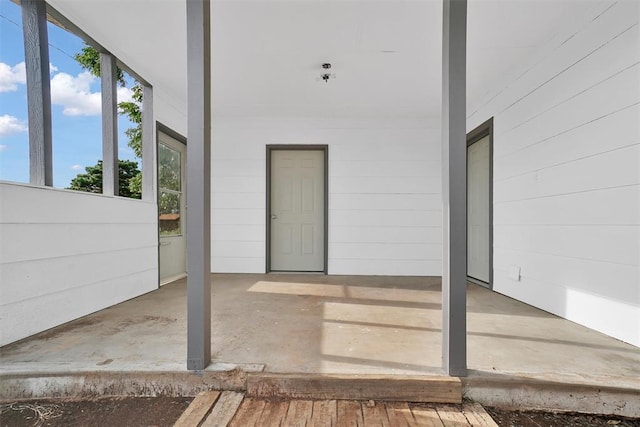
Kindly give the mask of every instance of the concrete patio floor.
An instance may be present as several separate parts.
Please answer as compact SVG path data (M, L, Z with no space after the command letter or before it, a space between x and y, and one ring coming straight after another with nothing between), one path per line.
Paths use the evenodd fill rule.
M216 274L212 277L212 364L208 371L224 371L236 367L243 370L282 373L409 375L444 375L441 366L441 301L440 278L418 277L380 277L277 274L262 275ZM606 399L607 390L622 390L604 412L632 415L639 410L640 403L626 401L640 390L640 349L470 283L468 289L468 355L469 377L463 381L466 395L485 403L500 390L514 398L535 400L535 384L544 384L562 394L570 386L597 401ZM67 375L76 373L177 372L186 371L186 282L182 280L150 293L50 330L0 349L0 370L5 378ZM543 399L558 399L550 395Z

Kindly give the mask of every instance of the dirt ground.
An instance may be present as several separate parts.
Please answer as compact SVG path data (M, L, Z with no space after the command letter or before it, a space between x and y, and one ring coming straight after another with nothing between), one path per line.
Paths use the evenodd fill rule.
M63 399L32 400L9 403L0 403L0 427L42 427L46 426L67 427L103 426L142 427L171 427L188 406L193 398L189 397L108 397L79 400Z
M485 407L486 410L500 427L569 427L573 426L588 427L640 427L640 419L634 419L612 416L605 416L571 413L558 413L531 411L508 411L489 407Z
M189 397L157 397L153 398L137 397L105 397L79 400L69 399L47 399L0 403L0 427L40 427L51 426L62 427L109 426L126 427L157 427L172 426L193 399ZM613 426L624 427L640 427L640 419L630 419L621 417L527 411L510 411L487 407L487 411L501 427L609 427Z

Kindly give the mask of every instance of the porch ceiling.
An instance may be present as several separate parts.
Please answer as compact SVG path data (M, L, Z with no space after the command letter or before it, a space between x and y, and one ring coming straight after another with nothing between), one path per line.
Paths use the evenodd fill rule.
M214 1L212 5L213 108L216 115L229 116L332 117L414 117L439 116L441 92L441 1L269 1ZM186 63L185 8L183 0L157 1L96 0L81 2L74 0L50 0L51 4L149 81L184 115L186 108ZM469 1L468 62L468 103L470 112L550 42L572 19L595 2L557 1L477 1ZM336 79L326 84L319 79L322 62L332 62Z

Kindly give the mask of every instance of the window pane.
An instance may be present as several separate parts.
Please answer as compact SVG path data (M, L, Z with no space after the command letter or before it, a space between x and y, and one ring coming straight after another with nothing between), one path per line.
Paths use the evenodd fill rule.
M125 194L121 191L120 195L136 198L141 198L142 183L141 179L142 161L142 132L141 121L142 87L127 72L119 71L119 82L117 91L118 113L118 151L120 164L120 168L127 168L130 176L126 184L130 194Z
M53 175L55 187L70 188L82 191L101 192L101 178L102 168L99 162L102 157L102 124L101 85L96 62L100 60L96 51L90 48L77 36L49 21L48 26L51 80L52 123L53 143ZM85 182L98 182L97 186L86 186ZM75 177L80 174L84 176L72 182Z
M180 194L168 191L160 190L159 195L159 223L160 235L164 236L177 235L181 234L180 202Z
M0 38L1 42L0 55L0 180L20 182L29 182L28 112L27 107L26 81L21 8L10 0L0 0Z
M159 149L158 154L159 164L158 171L159 187L179 192L181 189L181 157L180 152L173 149L163 144L159 144Z

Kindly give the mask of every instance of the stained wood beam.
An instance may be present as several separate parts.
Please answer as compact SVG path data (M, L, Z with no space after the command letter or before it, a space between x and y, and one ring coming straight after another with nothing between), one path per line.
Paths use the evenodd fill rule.
M24 41L28 112L30 171L30 184L52 186L53 182L52 151L52 129L49 61L47 21L47 6L44 1L34 0L22 0L21 7Z
M113 196L119 196L119 178L118 145L117 108L117 71L116 58L110 54L100 53L101 80L102 116L102 127L103 179L103 194Z

